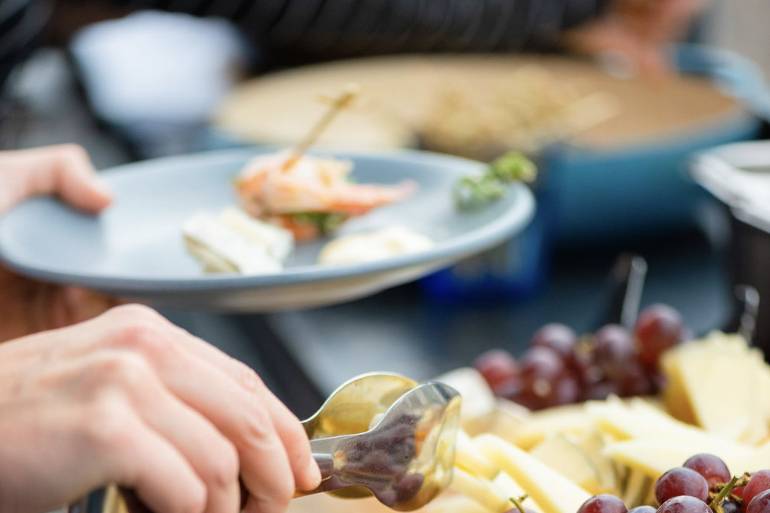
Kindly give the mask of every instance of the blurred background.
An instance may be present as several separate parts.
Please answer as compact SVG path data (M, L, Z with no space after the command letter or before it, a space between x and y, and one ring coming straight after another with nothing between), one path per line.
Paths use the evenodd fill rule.
M583 333L622 319L623 305L669 304L679 311L692 334L738 327L747 308L757 308L755 297L735 289L744 284L770 296L770 277L765 268L770 254L770 216L734 205L736 181L705 172L693 175L698 155L725 144L764 138L770 116L770 38L765 25L770 16L768 1L626 0L556 2L490 1L478 16L465 2L444 0L433 13L422 2L360 2L352 14L331 9L334 1L146 2L0 0L0 145L6 149L75 141L85 146L100 169L141 159L246 145L287 145L298 139L323 109L317 98L353 81L363 84L363 102L333 126L321 144L372 151L419 148L489 160L510 149L522 150L537 161L542 173L534 187L539 211L527 232L502 247L418 282L352 303L317 310L258 316L225 316L202 312L166 312L172 319L256 367L297 413L310 412L321 396L352 375L373 370L395 371L422 379L471 363L479 353L498 346L520 354L538 326L558 320ZM770 346L770 297L758 306L756 340ZM770 147L764 148L765 161L751 165L753 174L770 170Z

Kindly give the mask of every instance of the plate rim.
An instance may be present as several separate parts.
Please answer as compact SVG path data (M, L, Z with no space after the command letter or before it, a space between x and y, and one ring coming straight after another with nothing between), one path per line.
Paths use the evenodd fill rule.
M507 193L516 196L507 210L488 224L444 243L440 242L427 250L364 263L334 266L306 265L286 269L279 273L256 275L204 275L194 278L137 278L69 273L26 264L8 255L2 244L5 221L15 208L0 217L0 263L22 275L51 282L85 287L97 290L155 294L159 293L237 291L261 288L276 288L357 278L443 261L454 261L490 248L511 237L529 224L534 215L535 199L529 188L519 183L513 183ZM119 175L137 168L160 164L182 164L187 161L205 159L209 161L232 159L239 155L256 155L273 151L261 146L209 151L152 159L115 166L100 172L101 176ZM444 162L461 163L481 169L483 163L459 157L417 150L369 151L319 149L311 153L315 155L335 155L342 158L405 160L425 157L436 163Z

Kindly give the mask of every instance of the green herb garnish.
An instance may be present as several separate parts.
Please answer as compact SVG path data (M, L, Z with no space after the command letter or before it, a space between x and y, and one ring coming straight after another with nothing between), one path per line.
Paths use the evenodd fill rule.
M311 225L322 235L328 235L340 227L348 218L347 214L337 213L313 212L307 212L303 213L291 214L292 219L299 224L307 224Z
M537 169L534 163L521 153L512 151L493 161L482 174L466 176L461 178L455 185L453 193L457 206L462 209L473 209L501 198L506 193L506 185L515 182L524 182L528 183L534 181L537 175Z

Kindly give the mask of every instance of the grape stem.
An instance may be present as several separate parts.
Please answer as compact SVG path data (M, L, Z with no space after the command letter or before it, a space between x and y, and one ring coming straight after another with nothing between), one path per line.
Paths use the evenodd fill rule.
M514 497L509 498L510 502L512 502L516 508L519 512L520 513L526 513L526 512L522 504L528 497L527 493L518 498Z
M734 488L738 485L739 477L733 476L731 480L726 484L722 488L719 492L713 499L709 505L711 509L717 513L723 513L722 504L727 497L729 497Z

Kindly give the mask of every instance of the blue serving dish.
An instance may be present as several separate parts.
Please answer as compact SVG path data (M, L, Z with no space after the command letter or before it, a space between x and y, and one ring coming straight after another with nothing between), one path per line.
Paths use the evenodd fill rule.
M621 242L632 237L642 237L694 226L697 204L705 196L687 175L688 162L691 155L717 145L756 138L761 128L762 120L752 113L765 110L768 99L768 91L761 72L751 61L734 53L698 45L682 45L676 49L676 62L681 72L709 77L724 91L747 107L746 112L738 112L715 123L672 138L610 151L594 151L566 146L557 150L547 169L548 186L553 189L556 212L552 238L556 243L570 245L601 241Z
M761 117L770 112L770 96L761 72L751 61L734 53L699 45L681 45L675 52L677 67L685 73L709 77L723 90L746 106L746 111L674 138L630 146L610 151L595 151L563 145L549 149L540 161L541 179L536 189L537 211L533 222L527 229L506 245L423 279L423 288L430 299L450 303L482 299L526 299L538 291L547 278L549 258L554 246L573 246L585 244L622 246L624 241L695 227L697 207L706 194L687 176L688 163L693 154L717 145L756 138L762 127Z

